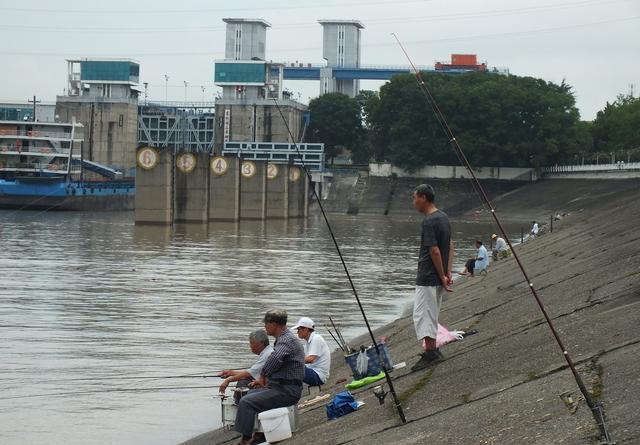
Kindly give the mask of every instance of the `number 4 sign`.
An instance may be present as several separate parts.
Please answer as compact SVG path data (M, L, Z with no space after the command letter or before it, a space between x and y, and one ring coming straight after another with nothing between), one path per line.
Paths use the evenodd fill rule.
M213 158L210 163L211 171L216 175L220 176L224 175L227 171L229 166L227 160L223 157L219 156Z

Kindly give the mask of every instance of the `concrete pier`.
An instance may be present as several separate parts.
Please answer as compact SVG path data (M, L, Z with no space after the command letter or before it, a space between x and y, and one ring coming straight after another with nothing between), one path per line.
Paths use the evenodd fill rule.
M289 167L288 165L267 164L267 219L287 219L289 211L289 183L288 179Z
M267 162L249 161L244 160L241 164L240 198L240 219L253 219L262 220L266 219L267 184L266 186L267 176Z
M209 219L209 193L210 189L209 184L210 179L209 156L207 153L180 153L176 155L174 185L175 190L174 197L174 222L207 222Z
M166 150L157 150L149 148L138 149L138 165L136 177L135 214L135 224L171 224L173 220L173 180L174 158L172 154Z
M288 217L293 218L304 217L306 212L304 207L305 203L305 184L307 180L301 168L296 166L292 166L289 168L288 181Z
M213 157L210 162L210 167L211 171L209 199L209 221L239 221L240 217L240 159L236 157Z

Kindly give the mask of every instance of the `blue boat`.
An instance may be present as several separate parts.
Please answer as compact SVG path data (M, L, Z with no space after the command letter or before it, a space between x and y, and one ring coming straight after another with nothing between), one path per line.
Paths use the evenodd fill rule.
M0 121L0 208L43 210L132 210L134 205L135 185L133 179L122 179L121 172L91 161L83 159L83 126L79 123L58 123L23 121Z

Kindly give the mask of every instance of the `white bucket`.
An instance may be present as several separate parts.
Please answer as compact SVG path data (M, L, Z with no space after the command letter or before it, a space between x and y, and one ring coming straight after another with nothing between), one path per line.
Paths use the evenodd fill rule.
M277 442L292 437L291 427L289 420L289 410L286 408L278 408L262 412L257 415L262 427L265 437L268 442Z

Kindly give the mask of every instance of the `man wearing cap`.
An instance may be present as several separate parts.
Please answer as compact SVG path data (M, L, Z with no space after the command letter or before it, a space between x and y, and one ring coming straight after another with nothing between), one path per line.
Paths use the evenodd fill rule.
M305 363L305 375L303 382L311 386L319 386L325 383L329 376L331 362L330 351L328 346L323 338L315 332L314 324L313 320L307 317L302 317L293 329L297 329L297 336L304 341Z
M499 259L500 253L508 250L508 246L506 242L502 237L498 237L496 234L492 234L491 238L495 242L495 246L492 250L492 255L493 259L497 261Z
M249 385L254 389L241 399L239 404L235 422L235 429L242 434L242 439L238 445L250 445L253 441L253 433L256 414L272 409L294 405L299 401L302 391L302 382L305 373L304 356L304 350L302 345L292 332L287 328L287 311L275 309L267 311L264 317L265 331L271 336L275 337L274 350L265 362L259 377Z

